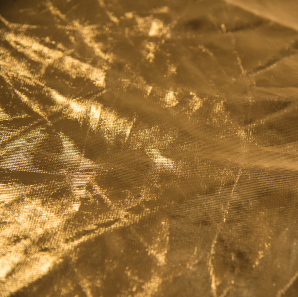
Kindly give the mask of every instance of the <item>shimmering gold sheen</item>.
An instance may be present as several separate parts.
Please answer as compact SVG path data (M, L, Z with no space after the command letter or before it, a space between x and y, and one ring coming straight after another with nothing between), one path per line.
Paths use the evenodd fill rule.
M297 156L298 142L298 34L297 3L292 0L283 1L201 0L194 1L116 0L17 0L0 2L0 296L57 297L169 296L194 297L298 297L298 174Z

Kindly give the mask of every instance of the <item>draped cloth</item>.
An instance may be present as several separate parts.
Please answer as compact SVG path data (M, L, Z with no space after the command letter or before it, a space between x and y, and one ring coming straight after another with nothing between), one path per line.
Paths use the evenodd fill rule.
M298 26L296 1L188 0L121 0L16 0L0 2L0 296L94 297L133 296L234 297L298 297L298 157Z

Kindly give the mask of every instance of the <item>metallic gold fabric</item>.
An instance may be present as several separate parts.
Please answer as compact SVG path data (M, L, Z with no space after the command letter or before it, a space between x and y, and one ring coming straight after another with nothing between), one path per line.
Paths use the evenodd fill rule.
M298 297L298 174L297 156L298 140L298 36L297 5L295 1L183 0L48 0L4 1L0 2L0 244L0 296L57 297L169 296L188 297Z

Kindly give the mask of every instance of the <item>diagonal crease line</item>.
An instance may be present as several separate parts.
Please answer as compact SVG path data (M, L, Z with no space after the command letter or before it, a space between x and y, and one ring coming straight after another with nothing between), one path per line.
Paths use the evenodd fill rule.
M8 21L0 14L0 20L7 28L12 29L19 29L21 31L25 31L29 29L35 29L39 27L35 25L24 24L12 23Z
M275 58L274 58L268 60L263 64L255 68L248 72L246 76L251 76L256 75L265 71L275 66L284 60L284 59L297 55L297 52L295 51L295 47L292 45L287 48L285 53L283 55L281 52L281 55Z
M285 293L291 286L298 277L298 273L297 271L294 275L285 286L278 291L276 297L280 297L285 294Z
M243 0L225 0L230 4L237 6L247 11L265 19L268 19L283 26L293 29L298 31L297 10L298 12L298 2L295 0L280 1L274 0L275 1L267 0L253 0L249 1Z
M290 113L298 110L298 102L293 102L286 107L281 110L278 111L270 114L244 127L246 129L251 129L259 125L263 125L271 122L274 121L280 120L280 118L282 118Z

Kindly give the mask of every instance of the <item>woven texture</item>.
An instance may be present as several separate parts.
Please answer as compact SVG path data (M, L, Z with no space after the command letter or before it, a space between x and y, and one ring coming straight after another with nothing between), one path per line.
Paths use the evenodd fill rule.
M183 0L46 0L0 1L0 297L100 297L129 296L176 297L298 297L298 164L298 26L296 1Z

